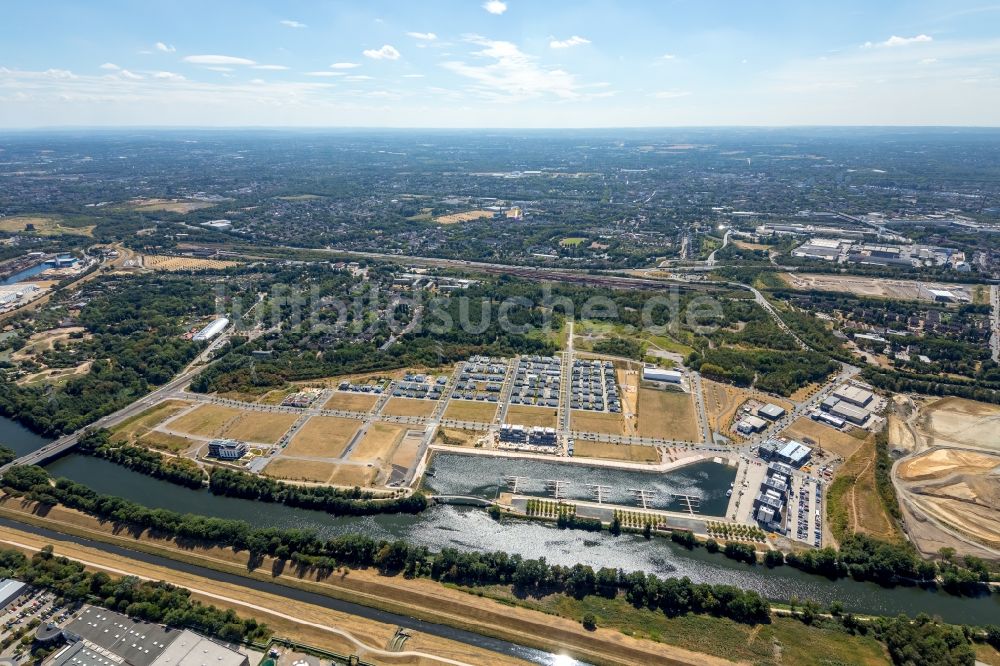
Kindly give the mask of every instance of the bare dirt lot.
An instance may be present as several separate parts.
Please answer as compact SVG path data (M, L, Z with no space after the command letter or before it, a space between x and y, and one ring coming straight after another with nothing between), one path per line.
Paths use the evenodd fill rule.
M323 409L330 410L338 410L362 412L368 413L378 400L378 396L371 394L347 392L335 392L323 407Z
M704 378L702 382L705 408L710 427L714 430L721 433L726 432L731 424L738 409L752 394L748 391L733 386L712 381Z
M392 397L385 405L380 413L381 414L396 416L414 416L423 417L430 416L434 411L438 404L437 400L417 399L397 397Z
M416 462L416 458L424 433L423 429L412 429L407 432L393 454L390 462L392 466L400 468L404 470L408 469Z
M285 453L289 455L317 457L322 458L339 458L350 441L361 425L361 421L346 418L319 416L312 416L298 431L285 449Z
M145 268L158 271L186 271L209 270L218 270L238 266L237 262L232 261L170 256L154 255L144 255L142 261Z
M930 403L921 409L921 416L917 423L918 427L929 439L926 446L943 445L956 445L987 449L1000 452L1000 406L957 398L946 398Z
M570 417L570 426L573 431L590 432L617 435L625 435L625 421L622 414L597 412L584 410L572 410Z
M638 434L643 437L688 441L695 442L700 440L697 415L692 396L687 393L640 388L638 402Z
M826 452L835 454L845 460L851 457L861 446L867 434L860 438L849 433L840 431L806 417L801 417L782 433L784 436L801 441L811 446L817 446Z
M263 474L270 477L288 480L322 483L328 483L331 477L338 467L335 463L294 459L277 456L264 469Z
M478 210L467 211L445 215L434 218L434 222L447 225L470 221L478 219L492 218L494 214L492 211Z
M972 297L971 285L953 284L935 284L906 280L898 280L857 276L792 273L784 273L780 276L791 288L799 290L814 290L838 292L870 297L904 300L920 300L931 301L935 299L928 290L933 289L950 291L957 296L963 296L970 301Z
M620 445L596 442L587 440L580 440L574 443L574 457L585 457L621 461L644 463L660 463L660 455L658 450L651 446L629 445Z
M14 352L11 356L12 360L19 361L34 357L44 352L51 350L56 342L69 346L77 340L89 339L93 336L86 334L81 338L75 339L71 335L84 333L86 329L82 327L60 327L32 334L25 343L23 347Z
M465 421L485 423L492 423L497 411L497 404L493 403L463 400L451 400L443 415L443 419L451 419L459 421Z
M898 476L908 496L920 510L953 530L961 533L978 543L991 548L1000 548L1000 455L975 451L952 449L934 449L903 461L898 468Z

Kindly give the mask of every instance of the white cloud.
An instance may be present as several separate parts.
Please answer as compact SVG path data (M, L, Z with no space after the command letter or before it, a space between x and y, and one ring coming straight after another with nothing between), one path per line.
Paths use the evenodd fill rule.
M652 94L651 96L657 99L673 99L690 96L692 94L690 91L670 90L665 91L660 91Z
M924 58L919 61L919 64L924 65L928 65L933 64L938 62L938 58Z
M482 5L482 6L487 12L496 15L502 15L508 8L506 3L500 0L489 0Z
M212 71L221 72L232 72L234 68L223 66L205 66L204 69Z
M485 48L472 54L480 59L492 59L492 63L479 65L456 61L444 62L442 66L459 75L473 80L478 92L509 101L549 95L564 99L579 98L581 86L576 82L574 75L558 68L545 68L539 65L536 57L523 53L515 44L505 41L492 40L474 35L467 38L467 41Z
M661 60L669 61L672 60L676 59L676 55L674 54L668 53L661 56Z
M183 61L189 63L203 65L257 65L255 61L245 58L222 55L194 55L184 57Z
M425 75L421 74L407 74L403 75L403 78L424 78Z
M932 37L925 34L921 34L911 37L902 37L894 35L883 42L875 43L869 41L863 44L863 48L884 47L894 47L905 46L918 43L928 43L933 41Z
M333 69L343 70L347 69L351 69L356 68L361 66L357 63L347 62L338 62L330 65L329 67Z
M145 78L140 75L131 72L125 69L120 69L119 75L123 78L131 80L141 80Z
M427 41L433 41L437 39L437 35L432 32L420 33L422 32L407 32L406 34L411 37L418 40Z
M305 72L304 75L314 77L334 77L344 75L340 72L326 71L312 71L308 72Z
M154 78L158 79L178 82L186 80L184 76L172 72L166 71L160 71L153 74Z
M176 48L172 45L168 45L162 42L156 42L154 46L156 50L161 52L172 53L176 51Z
M266 81L262 79L256 78L251 80L250 81L251 84L260 85L266 84Z
M373 80L374 77L366 75L350 75L352 76L347 76L345 80L352 81L362 81Z
M307 28L307 25L298 21L285 19L278 22L283 26L295 29Z
M251 69L274 71L279 71L288 70L289 67L281 65L263 64L258 65L253 65Z
M121 69L117 64L106 62L100 65L100 69L115 71Z
M580 36L574 35L565 40L551 40L549 46L554 49L563 49L581 45L586 45L591 43L590 40Z
M51 68L41 73L47 77L57 79L76 79L78 77L68 70Z
M400 58L401 54L396 48L387 44L378 49L367 49L363 51L363 55L369 58L379 60L385 59L390 60L396 60Z

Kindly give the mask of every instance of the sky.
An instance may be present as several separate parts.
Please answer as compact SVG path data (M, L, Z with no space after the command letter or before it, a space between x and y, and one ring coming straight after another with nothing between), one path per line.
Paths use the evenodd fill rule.
M7 0L0 5L0 129L64 126L501 127L505 128L844 125L1000 126L1000 2L865 0L736 0L425 0L369 1L155 0Z

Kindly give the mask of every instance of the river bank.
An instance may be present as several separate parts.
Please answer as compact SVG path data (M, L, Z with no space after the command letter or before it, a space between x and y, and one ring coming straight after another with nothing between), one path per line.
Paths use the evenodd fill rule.
M501 604L423 579L406 579L400 576L384 576L374 571L353 569L345 573L322 578L268 557L263 557L251 564L247 553L159 538L144 532L121 530L79 512L61 507L44 507L15 498L0 496L0 517L31 526L51 536L53 531L84 540L91 546L106 544L120 548L126 557L150 556L180 563L182 570L193 571L192 566L245 579L248 587L256 589L265 582L283 591L278 594L299 598L307 592L358 605L351 608L364 616L361 607L394 614L394 618L410 617L482 636L487 643L491 638L518 646L528 646L505 653L538 663L554 663L549 657L554 653L567 653L595 663L633 664L638 663L689 664L722 663L665 644L633 639L615 632L596 634L583 629L579 623Z

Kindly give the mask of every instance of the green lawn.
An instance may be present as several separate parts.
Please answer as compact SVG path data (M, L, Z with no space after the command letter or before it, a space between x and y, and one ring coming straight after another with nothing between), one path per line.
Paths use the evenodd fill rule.
M569 237L561 240L560 243L561 246L579 246L588 239L585 237Z
M468 590L498 600L581 621L585 614L593 613L599 627L615 629L633 637L654 640L698 652L759 665L788 664L807 666L872 666L890 664L882 644L867 636L853 636L836 628L808 626L798 620L789 618L774 618L771 624L752 626L713 616L691 614L669 619L662 612L635 608L622 597L614 599L592 596L579 600L563 595L552 595L538 599L517 599L507 587L495 586Z

